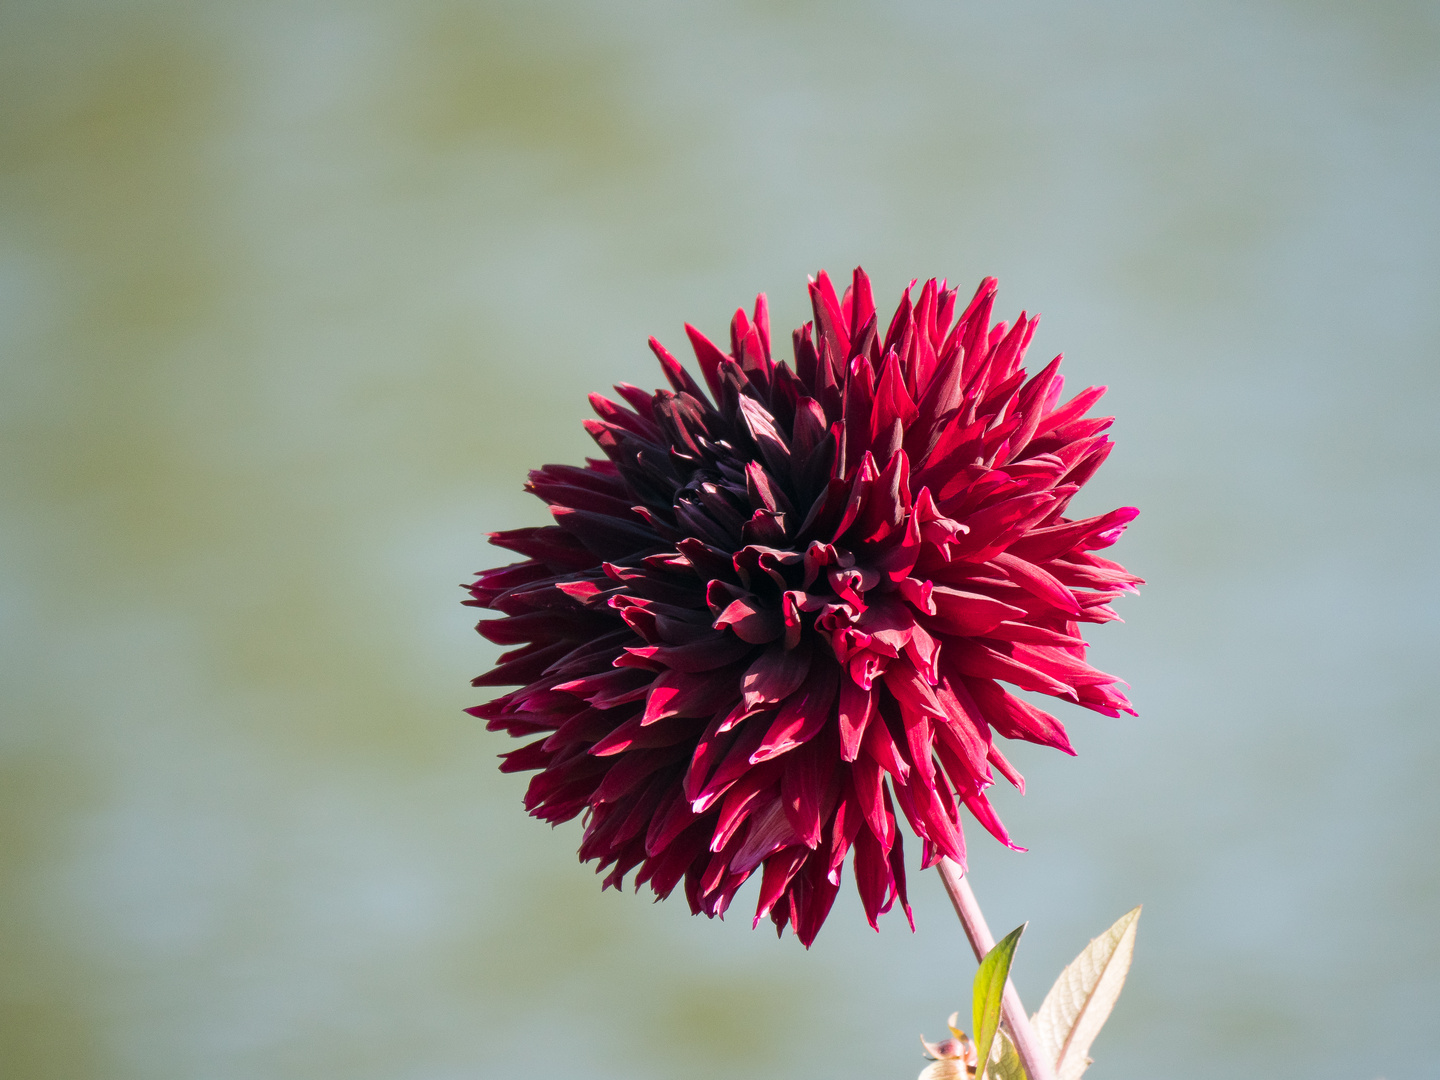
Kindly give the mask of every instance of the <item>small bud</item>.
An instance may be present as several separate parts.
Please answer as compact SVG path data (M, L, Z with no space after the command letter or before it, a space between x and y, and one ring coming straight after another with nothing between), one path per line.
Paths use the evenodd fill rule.
M933 1044L922 1038L922 1044L932 1061L921 1073L918 1080L973 1080L977 1066L977 1052L974 1043L966 1033L955 1026L959 1016L957 1012L951 1015L948 1024L952 1037Z

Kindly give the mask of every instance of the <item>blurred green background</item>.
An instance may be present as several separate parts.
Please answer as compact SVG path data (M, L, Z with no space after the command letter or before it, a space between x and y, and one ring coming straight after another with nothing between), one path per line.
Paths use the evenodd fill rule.
M1033 360L1065 350L1071 387L1109 383L1119 448L1077 508L1143 507L1118 556L1152 583L1094 636L1096 663L1131 680L1140 720L1067 713L1080 759L1018 747L1031 794L1000 793L1000 810L1029 855L1004 852L971 827L973 881L997 932L1031 919L1015 978L1033 1008L1063 962L1135 902L1146 903L1131 986L1096 1049L1095 1080L1242 1076L1409 1080L1440 1075L1440 907L1436 405L1440 405L1440 6L1418 0L1056 3L955 0L690 3L8 1L0 6L0 678L0 1075L17 1080L596 1078L909 1078L922 1066L916 1037L966 1005L973 964L934 874L914 879L918 935L893 914L871 933L849 886L812 951L748 928L746 890L727 924L611 891L574 860L578 825L549 830L520 811L524 779L495 772L506 741L460 713L491 657L456 586L498 559L483 534L545 519L520 488L526 467L583 456L585 394L620 380L657 385L645 336L683 345L683 319L719 336L735 306L766 290L781 333L806 318L805 274L866 265L888 305L911 277L1001 278L1001 313L1044 312Z

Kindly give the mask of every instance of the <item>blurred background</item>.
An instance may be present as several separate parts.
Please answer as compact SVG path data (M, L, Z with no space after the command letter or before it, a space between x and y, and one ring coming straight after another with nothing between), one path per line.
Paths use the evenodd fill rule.
M1134 903L1146 904L1130 986L1095 1050L1094 1080L1242 1076L1407 1080L1440 1075L1440 908L1436 409L1440 404L1440 7L1422 0L981 4L972 0L527 3L8 0L0 9L0 679L0 1074L17 1080L500 1079L550 1073L607 1079L913 1077L951 1010L967 1010L973 962L934 873L912 879L919 934L893 913L872 933L849 884L813 950L749 927L750 886L725 924L610 891L574 859L579 823L552 830L522 814L523 776L499 776L494 755L512 747L460 712L482 698L467 683L494 659L456 585L502 559L485 532L546 520L521 487L527 467L584 456L585 394L620 380L658 385L645 336L682 346L684 319L719 337L735 307L767 291L781 335L807 317L806 273L865 265L888 306L912 277L1001 278L999 314L1044 313L1031 364L1065 351L1070 388L1105 382L1119 448L1076 508L1143 507L1117 556L1151 583L1093 636L1095 663L1130 680L1140 720L1066 712L1080 758L1016 747L1031 793L1000 792L999 807L1027 855L1004 852L972 826L972 880L997 933L1030 919L1015 978L1033 1008L1063 963Z

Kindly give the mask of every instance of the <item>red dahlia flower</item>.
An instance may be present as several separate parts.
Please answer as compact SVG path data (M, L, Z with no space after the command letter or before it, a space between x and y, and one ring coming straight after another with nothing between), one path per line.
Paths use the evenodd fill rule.
M693 912L721 915L746 879L762 870L757 911L810 945L833 902L848 851L870 925L898 899L910 917L897 806L924 846L922 867L945 855L964 865L961 805L1002 843L1014 847L985 794L995 769L1023 791L1023 780L995 745L993 733L1073 752L1060 721L1004 690L1003 683L1065 699L1111 716L1133 711L1112 676L1087 665L1078 623L1116 619L1108 601L1141 581L1092 551L1112 544L1137 512L1131 507L1075 522L1062 516L1071 498L1109 454L1108 419L1084 417L1105 388L1090 388L1060 405L1059 357L1028 382L1021 363L1038 319L989 325L995 282L987 278L956 320L956 292L931 279L913 304L909 288L882 336L867 276L859 269L841 300L824 273L809 285L815 320L793 334L795 368L772 359L766 298L733 316L729 354L686 325L708 392L653 338L650 343L673 390L615 387L626 406L592 394L597 419L585 422L605 458L533 470L527 488L549 505L555 525L493 533L490 541L524 560L480 574L466 603L504 613L476 627L490 641L514 647L475 686L521 685L469 712L518 737L539 737L504 756L503 771L537 770L524 799L529 813L555 824L585 812L580 857L610 871L603 884L618 887L631 869L662 898L682 881Z

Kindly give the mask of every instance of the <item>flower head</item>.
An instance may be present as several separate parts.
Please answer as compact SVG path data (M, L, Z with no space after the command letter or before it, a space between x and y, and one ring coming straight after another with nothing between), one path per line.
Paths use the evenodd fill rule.
M1137 512L1131 507L1074 522L1063 516L1070 499L1109 454L1108 420L1084 416L1105 388L1089 388L1062 404L1059 357L1028 381L1021 363L1038 319L989 325L996 282L988 278L956 319L956 291L931 279L912 302L913 282L883 332L866 275L858 268L842 299L823 272L809 285L815 320L793 333L794 367L772 358L766 297L733 317L728 353L686 325L705 388L654 338L650 342L672 389L615 388L624 405L592 394L597 419L585 422L604 458L532 471L527 488L549 505L555 525L493 533L490 540L523 560L479 574L467 603L504 614L476 627L490 641L513 647L475 686L520 686L469 712L529 743L504 755L503 771L537 770L524 799L528 812L553 824L585 814L580 857L608 871L604 885L618 887L631 869L662 898L681 883L693 912L721 915L746 879L760 872L757 913L810 944L832 905L848 853L870 925L898 900L909 918L899 813L923 843L922 867L947 855L964 865L961 805L1003 844L1014 846L986 796L994 769L1023 791L1023 780L997 747L994 734L1073 751L1059 720L1009 693L1002 684L1055 696L1111 716L1133 711L1112 676L1088 666L1078 624L1116 619L1108 601L1141 581L1092 552L1112 544Z

